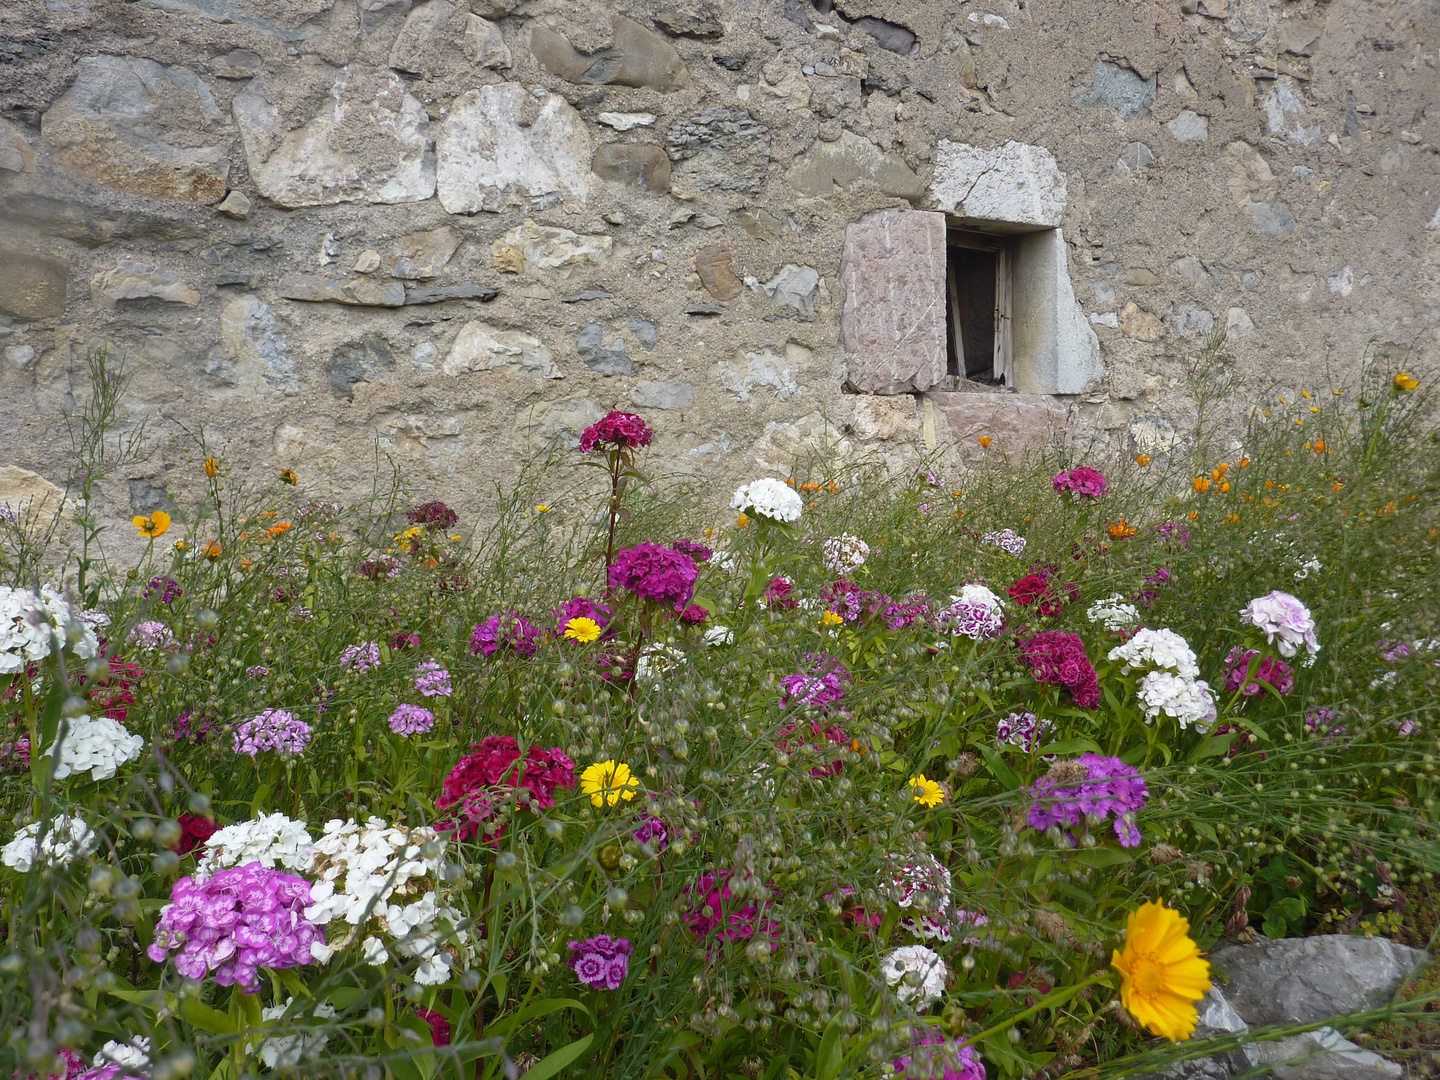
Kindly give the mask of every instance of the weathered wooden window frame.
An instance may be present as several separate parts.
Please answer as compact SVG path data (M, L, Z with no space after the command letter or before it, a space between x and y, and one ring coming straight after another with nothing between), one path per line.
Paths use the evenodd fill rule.
M947 247L993 252L996 257L994 301L992 367L987 380L1013 387L1014 375L1012 332L1012 271L1015 242L1013 237L985 233L959 227L952 220L947 222ZM947 326L959 363L959 371L954 377L957 381L971 378L967 373L963 340L958 277L953 262L947 258L946 286L947 300Z

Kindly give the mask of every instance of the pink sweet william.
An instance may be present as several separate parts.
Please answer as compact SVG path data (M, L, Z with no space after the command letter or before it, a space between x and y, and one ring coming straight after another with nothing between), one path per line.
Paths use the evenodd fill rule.
M1061 472L1052 479L1052 486L1057 495L1068 494L1075 497L1096 499L1104 497L1108 490L1108 481L1102 473L1090 467L1082 466L1067 472Z
M523 759L517 742L513 737L491 735L471 747L472 753L460 759L445 780L441 796L435 802L440 811L458 808L454 819L440 822L439 828L454 833L457 839L464 840L476 835L482 823L496 814L495 788L508 787L516 791L517 807L544 810L555 806L554 794L557 789L575 787L574 762L557 747L546 749L531 745Z
M733 871L726 870L716 873L705 873L693 884L684 888L683 893L694 898L696 905L681 918L696 936L703 939L713 937L725 942L749 939L759 932L771 937L779 936L780 928L777 922L762 918L768 897L759 905L747 897L743 904L734 898L729 882Z
M1058 684L1069 690L1076 705L1085 708L1095 708L1101 703L1101 694L1096 671L1086 655L1083 643L1078 635L1056 631L1045 631L1033 635L1025 641L1022 647L1022 655L1031 669L1031 675L1036 681Z
M583 432L579 445L579 452L588 454L598 449L631 450L651 445L654 432L638 414L612 410L606 416Z
M181 878L173 887L171 901L162 911L147 955L157 964L173 957L177 972L186 978L201 980L211 975L219 985L238 985L246 994L259 991L258 969L282 969L312 963L312 945L325 945L325 930L306 919L303 911L311 904L311 884L298 877L252 863L216 872L202 883L191 877Z
M642 543L616 553L614 564L610 568L608 580L610 588L622 588L632 592L640 599L669 605L682 612L692 596L698 572L694 561L691 557L673 549L650 543Z

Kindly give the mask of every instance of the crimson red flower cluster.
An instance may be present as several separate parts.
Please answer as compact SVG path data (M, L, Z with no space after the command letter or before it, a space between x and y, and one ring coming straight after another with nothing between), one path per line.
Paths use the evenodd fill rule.
M543 810L555 806L554 792L558 789L575 787L574 762L557 747L543 748L531 745L522 760L517 741L510 736L487 736L479 744L472 744L472 753L460 759L444 781L442 795L435 801L439 811L459 807L456 819L439 822L440 829L454 832L457 839L464 840L476 835L481 822L493 816L495 808L490 789L501 787L516 789L517 807Z
M591 453L598 449L634 449L650 445L654 432L639 415L613 410L602 419L584 431L580 440L579 449L581 453Z
M181 829L181 836L172 849L179 855L183 857L204 846L206 842L219 829L213 819L202 815L186 813L177 818Z
M412 525L419 525L431 532L450 528L458 522L458 514L443 502L437 500L418 505L407 512L407 521Z
M1032 676L1036 681L1058 684L1069 690L1076 705L1085 708L1095 708L1100 704L1101 696L1097 673L1085 653L1083 642L1078 635L1056 631L1044 631L1036 634L1027 639L1022 647L1022 655L1030 667Z
M1024 608L1036 604L1041 615L1052 616L1060 613L1067 602L1078 599L1079 590L1073 583L1062 586L1060 592L1051 586L1048 573L1031 573L1020 579L1007 589L1008 595Z

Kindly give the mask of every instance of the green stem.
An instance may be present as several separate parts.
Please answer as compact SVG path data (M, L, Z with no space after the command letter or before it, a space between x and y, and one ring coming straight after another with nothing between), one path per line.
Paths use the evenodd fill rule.
M1053 991L1030 1007L977 1034L966 1039L960 1046L973 1046L994 1035L1002 1032L1045 1009L1062 1005L1087 987L1105 982L1111 977L1109 970L1103 970L1078 984Z

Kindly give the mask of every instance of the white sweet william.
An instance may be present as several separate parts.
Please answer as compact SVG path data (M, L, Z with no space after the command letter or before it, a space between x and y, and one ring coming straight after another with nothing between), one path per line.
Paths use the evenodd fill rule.
M0 862L21 873L27 873L37 862L42 861L49 866L69 866L75 859L87 855L95 848L96 836L80 816L71 817L61 814L51 819L43 840L38 840L41 823L32 823L21 830L0 852Z
M717 623L706 630L701 641L705 645L711 647L734 644L734 631L730 628Z
M780 522L793 522L799 520L803 511L803 499L794 489L776 478L762 478L741 487L732 496L730 507L743 512L752 513Z
M1239 614L1243 621L1265 633L1268 642L1274 645L1284 658L1294 657L1303 645L1311 658L1321 650L1316 634L1316 624L1308 608L1296 597L1283 591L1276 590L1264 596L1252 599Z
M1187 679L1197 679L1200 673L1196 655L1182 636L1171 630L1142 628L1129 641L1112 649L1108 655L1110 660L1121 662L1125 671L1136 669L1167 669Z
M923 945L906 945L895 949L882 958L880 969L888 985L895 989L897 997L902 1001L915 1000L916 1007L923 1009L943 995L948 972L945 963L937 953Z
M379 967L388 963L392 952L421 961L413 978L422 985L437 985L449 979L453 956L442 948L446 941L462 947L470 940L467 932L458 928L463 916L439 897L437 890L446 873L443 841L433 828L392 826L373 816L362 827L352 820L327 822L323 836L313 846L305 871L318 879L311 891L312 903L305 911L306 918L316 923L344 922L347 926L329 936L329 944L311 946L315 960L325 962L356 938L361 926L374 931L360 942L363 962ZM446 933L441 923L448 923L454 933Z
M1207 729L1217 716L1213 694L1205 681L1188 679L1168 671L1152 671L1145 675L1138 688L1138 695L1146 707L1146 718L1152 720L1163 713L1176 719L1182 730L1194 724Z
M200 859L195 876L201 882L218 870L258 862L267 869L281 868L293 872L302 871L307 865L313 843L305 821L296 821L279 812L219 829L206 842L204 856Z
M143 750L145 743L143 737L131 733L118 721L104 716L93 718L86 714L69 719L63 740L59 739L60 753L54 772L55 779L62 779L73 774L89 773L92 780L99 781L114 777L119 766L137 758ZM55 747L54 743L44 751L44 756L53 756Z
M1088 620L1092 623L1102 623L1107 631L1117 632L1128 630L1140 625L1141 617L1137 608L1126 601L1124 595L1116 593L1103 600L1098 600L1091 604L1086 613Z
M271 1069L295 1067L303 1060L312 1060L319 1057L327 1045L329 1036L323 1033L309 1035L296 1034L266 1038L260 1046L260 1059ZM313 1024L315 1019L332 1019L336 1014L335 1008L324 1002L316 1002L310 1017L295 1017L296 1024ZM281 1018L293 1004L294 1000L292 996L282 1005L264 1007L261 1011L262 1019L267 1022Z
M823 542L824 564L826 569L842 575L854 571L865 563L870 553L870 547L861 539L848 533L835 537L828 538Z
M52 587L44 586L38 595L31 590L0 586L0 674L13 674L24 670L27 663L40 661L49 656L57 640L77 659L92 659L98 651L98 641L94 629L82 620L64 595Z
M142 1074L148 1072L150 1065L150 1041L148 1037L138 1034L128 1043L121 1043L115 1040L108 1040L91 1061L94 1068L101 1069L108 1065L118 1065L121 1073Z

